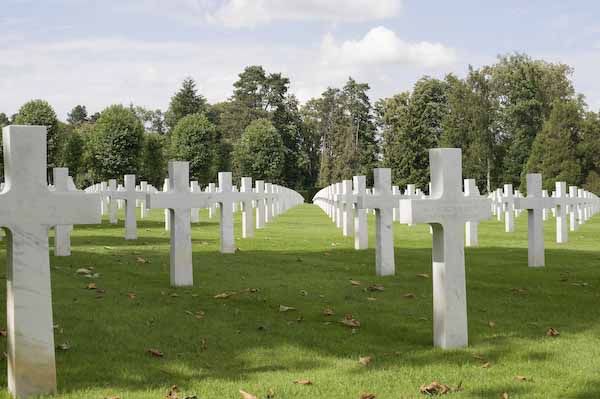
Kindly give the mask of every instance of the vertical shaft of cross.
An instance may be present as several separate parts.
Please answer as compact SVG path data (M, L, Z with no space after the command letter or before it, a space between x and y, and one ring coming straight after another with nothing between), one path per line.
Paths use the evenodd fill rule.
M233 227L233 215L231 203L232 191L232 177L231 172L218 172L219 190L221 195L220 206L220 235L221 253L235 253L235 245Z
M537 206L528 209L528 262L530 267L541 267L545 265L544 244L544 236L542 214L542 208ZM541 197L542 185L542 178L541 174L527 174L526 178L527 184L527 198L534 197Z
M265 201L264 196L265 188L265 184L263 180L256 180L255 185L256 185L255 190L258 197L256 200L256 229L260 229L264 228L265 218L265 204L264 206Z
M54 256L71 256L71 241L70 236L73 229L73 225L56 225L54 228L55 232L54 245ZM68 168L53 168L53 176L54 188L56 192L64 192L68 191Z
M117 224L118 222L118 215L117 217L118 207L117 200L111 197L110 199L109 206L109 223L113 224ZM116 179L109 179L108 184L108 188L109 192L113 193L117 191L117 186Z
M249 238L254 236L253 210L252 207L252 200L249 196L242 201L242 238ZM241 183L240 190L242 193L251 194L252 192L252 177L241 177Z
M174 207L169 209L170 221L170 236L171 240L170 251L170 281L172 286L193 286L192 250L191 237L190 212L190 208L181 208ZM170 192L181 193L189 193L189 163L181 161L169 161L168 167L169 171L169 180Z
M344 180L342 184L342 194L344 195L345 199L342 204L343 209L342 216L343 235L347 237L352 236L354 232L353 202L347 200L348 197L352 195L353 191L352 184L352 180Z
M568 240L567 219L567 213L566 211L568 199L567 200L566 182L555 182L556 194L555 199L556 197L556 243L566 243Z
M190 212L191 214L191 222L193 223L197 223L200 221L199 208L192 208ZM190 182L190 191L193 192L201 192L200 187L198 181L195 180Z
M135 196L131 196L126 199L125 210L125 240L133 240L137 239L136 205L136 201ZM135 180L136 178L134 174L129 174L124 176L124 183L125 191L128 195L132 195L135 191Z
M465 224L466 247L474 247L478 246L478 226L479 222L475 220L468 220ZM474 196L479 196L480 194L478 189L476 183L475 179L464 179L465 196L469 197Z
M390 208L384 207L375 208L376 222L376 271L379 276L393 275L395 271L394 247L392 219L392 212ZM387 168L374 168L374 188L373 186L374 195L391 195L391 170Z
M366 210L355 207L354 216L354 245L356 250L368 249L368 231ZM366 195L366 176L353 176L353 193L358 196L362 195Z

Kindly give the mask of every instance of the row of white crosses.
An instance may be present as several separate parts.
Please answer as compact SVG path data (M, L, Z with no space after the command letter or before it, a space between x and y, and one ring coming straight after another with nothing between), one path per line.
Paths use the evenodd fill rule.
M303 202L302 196L296 192L281 186L274 186L269 183L265 185L263 181L257 181L256 191L252 189L252 177L243 177L241 183L241 191L233 191L231 172L218 172L218 189L210 189L204 192L190 189L189 176L189 163L184 161L170 161L168 166L169 176L168 191L148 193L146 197L147 205L150 209L158 208L168 210L171 242L170 257L170 280L172 286L193 286L193 274L191 232L191 211L200 208L210 208L214 204L218 204L220 209L220 252L225 253L235 253L233 211L237 204L242 203L242 234L244 238L253 236L254 229L253 212L253 202L256 207L256 228L264 228L264 223L290 208Z
M122 199L125 203L127 218L135 220L135 201L146 202L145 209L158 203L179 196L184 200L164 206L170 208L173 226L172 245L180 245L173 237L185 234L185 226L178 222L178 217L189 220L190 214L182 184L187 178L187 163L170 163L170 179L177 189L160 197L154 188L146 186L136 191L134 174L125 176L125 184L120 191L114 180L99 186L88 188L87 192L77 190L66 168L53 168L53 185L47 184L46 128L41 126L12 126L3 128L3 139L5 183L0 190L0 226L6 230L7 263L7 332L8 390L15 398L25 398L55 393L56 379L48 234L50 228L55 227L55 255L70 255L70 233L74 224L101 224L102 211L110 213L113 222L113 211ZM271 195L256 193L256 201L268 203L270 217L302 202L302 197L295 191L275 186L276 199ZM240 199L233 196L230 173L221 173L220 177L221 191L208 195L217 196L222 205L228 201ZM222 246L232 249L233 239L222 232ZM221 218L231 218L232 207L222 206ZM242 182L243 192L251 186L251 179L247 178ZM172 257L181 258L187 255L172 250ZM188 209L183 215L176 211L183 207ZM246 211L250 213L252 208L244 201ZM175 270L176 274L185 274L185 270ZM177 168L176 164L183 164L184 168ZM246 218L245 227L250 226Z
M545 267L543 222L548 220L548 209L552 210L556 223L556 243L568 243L568 230L574 231L598 210L598 199L593 193L570 185L568 193L566 182L556 182L554 192L549 196L547 190L542 190L542 174L526 174L527 190L527 197L522 196L517 190L513 190L512 184L505 184L503 189L497 189L490 197L492 201L492 211L497 214L498 220L504 219L506 232L514 232L514 218L523 210L528 210L528 266L533 267ZM567 213L570 217L567 223Z

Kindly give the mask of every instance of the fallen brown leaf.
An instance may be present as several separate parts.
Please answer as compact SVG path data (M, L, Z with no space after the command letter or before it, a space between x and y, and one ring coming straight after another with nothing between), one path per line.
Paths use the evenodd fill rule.
M416 298L416 295L413 293L407 293L403 295L406 298L412 299Z
M416 275L418 277L424 278L428 278L430 277L429 274L425 273L421 273Z
M7 330L0 330L0 336L3 337L7 337Z
M356 328L360 327L360 322L352 317L352 315L348 314L347 314L343 320L340 322L343 324L350 327Z
M242 390L239 390L239 392L243 399L257 399L257 397L249 393Z
M150 354L151 356L156 357L163 357L164 355L164 353L157 349L151 348L147 349L146 348L146 352Z
M367 300L371 301L375 301L378 299L374 297L367 297Z
M90 290L94 290L98 288L97 287L96 283L92 282L92 283L87 284L86 289Z
M528 378L526 376L518 375L516 377L515 375L515 380L523 382L528 381Z
M130 299L134 299L136 298L136 294L132 292L128 292L130 293L127 293L128 298Z
M377 396L373 393L363 393L362 395L361 393L360 399L375 399L376 397Z
M501 394L500 399L509 399L509 396L507 392L505 392Z
M372 361L372 357L370 356L367 356L363 357L359 357L359 363L365 366L368 366Z
M496 326L496 322L494 321L490 321L489 320L488 325L490 328L494 328Z
M372 285L367 288L368 291L373 291L371 292L378 291L384 291L385 289L383 285L379 285L375 284L376 285Z
M330 316L334 315L334 313L333 309L329 308L325 308L323 311L323 314L326 316Z
M434 380L431 384L427 385L421 385L420 392L424 394L433 396L434 395L444 395L448 393L462 391L462 381L455 389L445 384L440 383Z
M294 311L297 309L294 307L287 306L283 305L280 305L279 308L279 312L285 312Z
M351 285L356 286L360 286L362 283L360 281L354 280L350 280Z
M560 335L559 331L554 328L551 327L547 330L546 335L550 337L555 337Z
M136 262L139 263L143 264L150 263L149 261L142 257L137 256L139 257L136 258Z
M480 367L485 368L490 368L491 366L492 365L488 362L485 363Z
M298 380L294 381L294 384L303 385L312 385L312 381L305 379L300 379L302 380Z

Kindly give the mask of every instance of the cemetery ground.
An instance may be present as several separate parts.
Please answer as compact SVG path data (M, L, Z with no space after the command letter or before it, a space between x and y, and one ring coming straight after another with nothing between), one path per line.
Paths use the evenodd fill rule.
M410 227L395 222L396 276L375 277L374 224L370 215L369 250L354 251L352 238L346 238L317 206L303 204L277 217L251 239L241 239L240 212L236 213L236 254L220 254L218 216L208 221L206 210L201 211L201 223L193 224L194 288L169 287L169 233L164 230L163 210L152 210L149 217L138 221L138 241L124 241L123 214L118 225L109 225L106 216L101 226L75 226L72 236L73 254L69 257L51 257L58 390L57 398L164 398L175 384L178 388L177 398L239 398L241 389L260 398L358 398L371 392L376 399L425 397L419 387L437 381L457 390L446 395L459 398L499 398L505 391L510 398L600 398L600 290L600 224L597 216L570 235L568 244L554 244L555 224L552 217L545 223L546 268L527 268L527 217L525 211L516 221L516 233L504 233L504 223L492 220L479 224L479 248L466 248L469 331L469 349L446 351L432 348L431 238L427 224ZM6 387L6 361L0 363L0 385ZM6 280L5 240L1 248L2 276ZM4 387L0 398L9 397ZM5 309L0 314L5 326ZM5 283L0 290L5 298Z

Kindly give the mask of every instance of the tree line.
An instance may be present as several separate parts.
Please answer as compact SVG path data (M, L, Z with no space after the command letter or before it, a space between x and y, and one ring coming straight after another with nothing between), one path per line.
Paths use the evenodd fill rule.
M290 90L290 80L280 73L270 73L260 66L248 66L239 75L228 100L211 105L198 90L193 79L187 78L171 98L167 111L149 110L139 106L110 105L101 112L89 115L84 105L74 106L65 122L59 121L50 104L42 100L33 100L25 104L10 118L0 112L0 127L9 124L40 124L48 127L48 166L68 166L79 187L132 172L159 188L167 173L167 159L189 160L191 177L203 184L215 181L219 170L232 170L235 177L250 176L295 188L311 190L361 173L371 179L373 167L391 167L395 184L402 186L412 182L425 189L429 180L428 149L435 147L458 147L463 149L463 175L476 180L481 191L486 192L504 183L511 183L525 192L524 179L526 172L543 173L545 188L551 189L555 180L562 180L600 193L600 115L588 109L583 96L575 92L571 79L572 69L567 65L532 59L523 53L498 57L496 63L476 69L470 66L464 79L449 73L443 80L425 76L415 83L412 89L374 102L369 97L369 85L349 78L343 87L330 87L319 96L301 104Z

